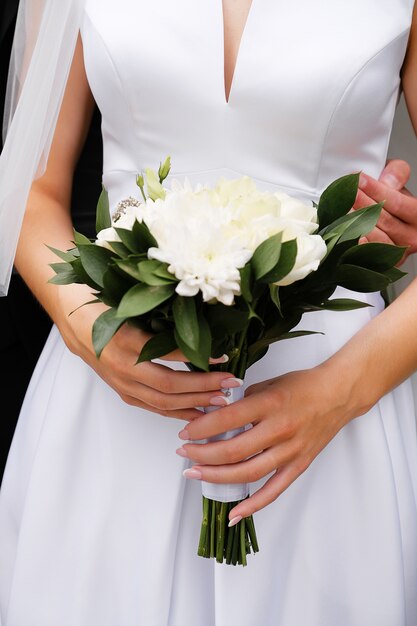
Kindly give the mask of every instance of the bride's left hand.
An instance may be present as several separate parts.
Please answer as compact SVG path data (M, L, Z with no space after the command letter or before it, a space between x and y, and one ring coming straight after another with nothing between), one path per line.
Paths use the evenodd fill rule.
M284 490L306 470L314 459L346 423L370 407L353 410L350 403L350 391L346 386L338 385L336 375L323 364L315 368L290 373L249 387L244 399L219 410L197 418L180 433L180 439L194 441L209 438L222 432L252 423L253 427L230 440L202 444L196 443L186 443L176 452L198 464L184 473L187 478L199 479L214 483L235 483L254 482L274 472L258 491L235 507L230 514L231 519L238 516L247 517L274 501Z

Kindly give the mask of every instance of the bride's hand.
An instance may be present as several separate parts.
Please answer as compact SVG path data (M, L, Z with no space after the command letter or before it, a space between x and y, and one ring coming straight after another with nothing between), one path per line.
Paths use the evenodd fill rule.
M161 364L146 362L136 365L137 357L150 335L128 324L123 325L104 349L99 359L95 355L92 343L92 327L95 320L107 307L100 303L83 306L70 315L68 314L83 302L91 301L91 290L83 286L64 286L60 287L59 314L55 316L56 322L68 348L91 366L120 396L125 402L166 416L191 421L202 414L194 407L206 407L213 403L218 405L224 395L220 389L233 385L233 375L224 372L200 373L185 371L177 371ZM173 362L188 361L180 351L176 350L162 359ZM221 358L212 362L224 362Z
M183 474L188 478L200 479L214 483L237 483L254 482L272 474L260 489L233 509L229 518L246 517L271 503L294 481L307 469L313 460L346 423L369 408L353 409L350 404L350 390L337 382L338 377L333 369L324 364L312 369L294 372L251 386L247 391L244 399L220 410L201 416L186 426L179 438L191 441L209 438L222 432L243 426L251 422L253 427L232 439L204 444L186 443L176 451L181 456L188 457L197 464Z
M402 261L406 259L408 255L417 252L417 199L406 188L410 175L410 167L406 161L396 159L388 162L379 179L379 181L364 173L360 177L359 189L354 207L355 210L384 200L384 207L376 227L365 237L361 241L380 242L394 244L402 246L409 246Z

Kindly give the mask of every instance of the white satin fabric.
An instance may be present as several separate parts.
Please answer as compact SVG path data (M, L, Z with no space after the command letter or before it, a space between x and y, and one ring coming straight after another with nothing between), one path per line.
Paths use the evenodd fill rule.
M78 358L69 352L54 328L29 387L6 470L0 504L0 612L2 626L230 626L414 626L417 622L417 453L413 399L407 382L343 429L296 482L279 499L255 516L261 552L249 559L248 568L227 567L196 556L201 514L201 484L182 478L186 462L175 454L181 422L128 406ZM211 182L219 175L249 174L267 187L280 186L303 198L315 199L326 184L341 174L361 169L377 177L383 167L399 88L399 73L405 52L413 4L411 0L294 1L254 0L242 41L228 105L224 97L221 0L118 0L88 0L82 32L88 78L103 115L104 179L113 205L135 191L135 174L171 154L176 177L186 174L194 181ZM277 344L248 372L246 385L292 370L315 366L333 353L383 307L379 294L364 296L374 307L353 312L308 314L300 327L326 333Z

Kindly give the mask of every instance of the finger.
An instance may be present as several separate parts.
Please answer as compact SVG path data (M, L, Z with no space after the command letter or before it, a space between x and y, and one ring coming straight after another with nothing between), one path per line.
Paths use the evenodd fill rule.
M188 428L182 430L179 434L180 439L193 441L196 440L206 439L227 431L237 428L245 426L251 422L255 424L270 411L270 399L266 393L265 395L259 393L222 408L217 411L203 415ZM277 402L277 412L279 407Z
M206 392L218 390L219 391L223 388L229 388L232 386L240 386L240 382L232 374L225 372L195 372L174 370L167 366L151 362L144 362L132 369L131 375L132 379L165 393L183 393Z
M251 483L257 481L266 476L277 468L277 466L283 466L294 459L294 452L291 446L287 444L283 446L283 450L280 449L278 455L277 447L270 448L244 461L238 463L226 465L194 465L190 472L186 470L183 475L187 478L202 480L210 483L221 484Z
M363 191L359 188L357 194L355 202L352 209L356 210L364 208L376 204L376 202Z
M377 227L371 231L371 232L366 235L366 238L367 242L372 242L385 243L393 245L394 243L390 238L384 231Z
M417 200L411 196L402 193L389 187L367 175L361 173L359 186L361 191L365 193L367 196L372 198L374 202L384 202L384 209L390 212L391 214L405 222L413 224L417 222Z
M271 427L270 420L264 420L248 430L226 441L219 441L202 444L198 444L186 443L176 451L180 456L187 457L196 463L207 465L221 465L238 463L264 451L273 445L281 444L291 439L293 432L289 433L284 427L280 432L275 424Z
M377 223L377 228L385 233L389 238L393 242L397 245L409 246L413 243L414 229L409 226L411 225L405 223L392 215L383 208Z
M399 191L403 189L409 180L411 171L410 165L406 161L398 159L393 159L388 161L379 178L380 182L391 188Z
M151 406L143 402L132 396L126 395L121 394L122 400L131 406L137 407L143 409L152 413L159 414L163 416L182 420L187 421L191 421L197 418L202 413L196 409L190 409L166 411L158 410Z
M229 520L240 516L243 518L252 515L274 501L307 469L308 465L304 466L291 463L278 470L267 480L263 486L252 495L240 503L229 512Z
M226 396L222 392L218 391L207 393L178 393L168 394L139 383L130 384L126 386L127 394L136 398L154 408L166 411L170 410L185 409L199 407L207 407L212 406L212 402L215 398L216 402L222 401L227 402Z

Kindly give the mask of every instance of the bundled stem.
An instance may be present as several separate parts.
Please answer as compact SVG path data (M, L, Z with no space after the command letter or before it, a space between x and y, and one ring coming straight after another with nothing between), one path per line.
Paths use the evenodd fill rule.
M247 554L259 552L259 550L252 516L243 519L233 527L229 528L228 523L228 516L230 512L239 502L222 503L211 500L203 496L203 516L198 551L198 555L207 558L215 558L218 563L247 565Z

